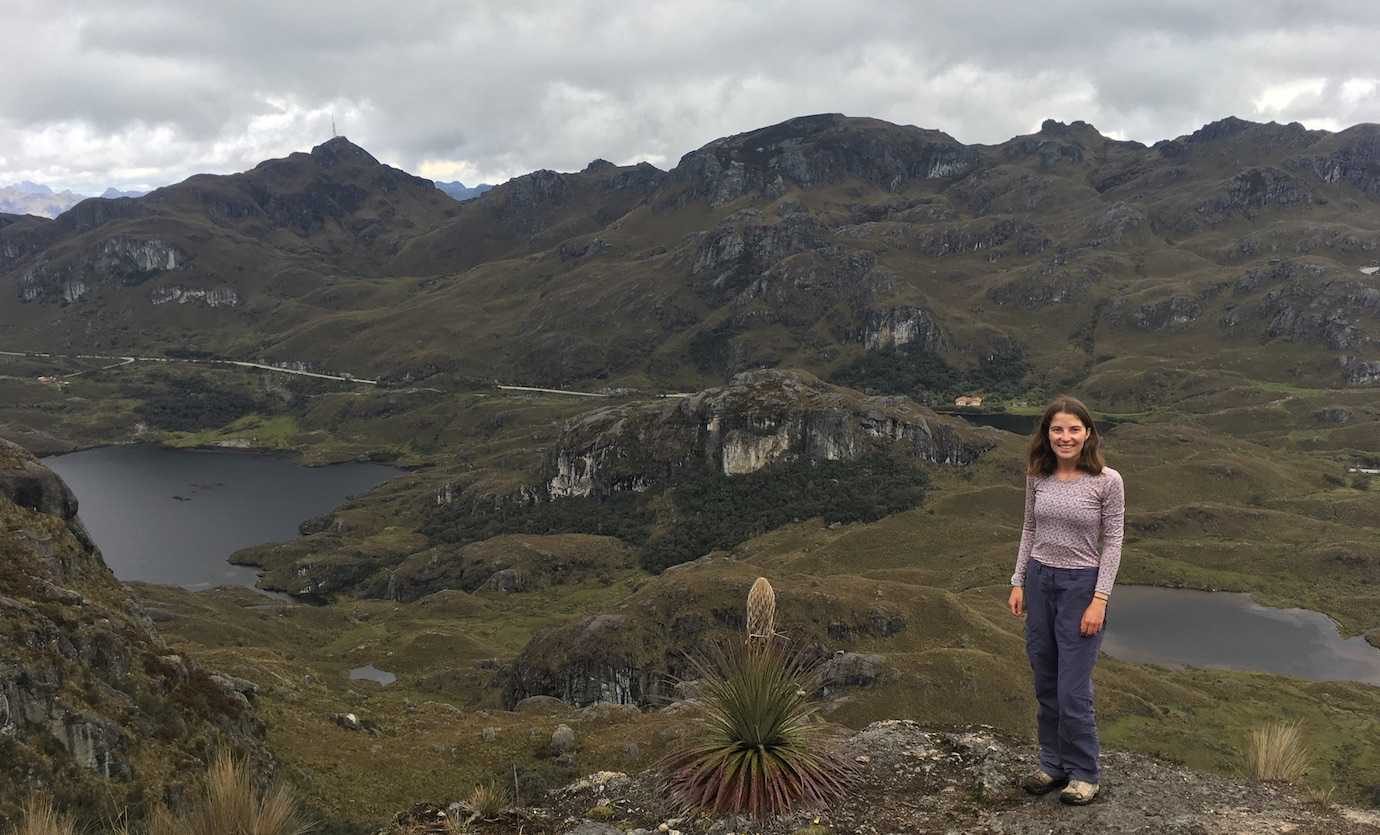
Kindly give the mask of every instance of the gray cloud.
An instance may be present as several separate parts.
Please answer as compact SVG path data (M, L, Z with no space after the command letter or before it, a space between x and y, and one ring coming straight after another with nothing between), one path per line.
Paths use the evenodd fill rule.
M199 171L235 171L326 139L333 115L345 133L387 162L437 178L494 181L539 167L574 170L596 156L622 162L645 158L664 167L708 140L810 112L837 111L942 129L964 142L998 142L1033 129L1046 117L1089 120L1107 134L1153 143L1229 114L1334 129L1380 118L1380 70L1372 58L1380 27L1380 4L1254 0L1131 2L1059 0L957 4L908 0L704 2L474 0L460 4L438 0L238 0L0 0L0 48L7 57L8 82L0 87L0 183L29 179L82 189L167 183Z

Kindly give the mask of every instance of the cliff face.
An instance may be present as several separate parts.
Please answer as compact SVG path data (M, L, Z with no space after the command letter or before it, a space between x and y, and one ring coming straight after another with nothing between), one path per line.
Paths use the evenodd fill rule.
M212 746L223 745L258 753L262 728L251 705L256 692L252 684L211 673L171 652L104 563L76 516L78 502L61 480L18 447L0 439L0 823L13 816L18 805L34 787L54 791L64 805L99 813L101 798L156 799L197 771Z
M920 461L958 465L970 463L994 444L986 435L945 419L903 397L862 397L855 391L826 384L806 372L770 370L740 373L726 386L658 404L636 404L592 411L569 425L556 446L548 453L541 484L532 491L536 497L556 499L571 496L605 497L624 490L638 492L674 481L681 474L706 469L731 476L753 472L778 461L852 461L875 449L893 447Z

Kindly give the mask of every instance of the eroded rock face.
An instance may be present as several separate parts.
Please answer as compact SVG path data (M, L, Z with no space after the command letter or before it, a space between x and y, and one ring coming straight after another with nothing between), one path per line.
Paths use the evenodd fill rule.
M1291 169L1310 172L1325 183L1346 183L1373 197L1380 198L1380 132L1375 125L1358 125L1337 135L1333 141L1336 146L1327 153L1296 159L1288 165Z
M16 804L36 787L55 793L61 804L83 809L110 792L103 780L134 784L116 790L118 796L147 789L157 798L164 786L144 783L137 762L195 764L194 736L214 733L241 750L262 757L261 727L245 689L169 652L148 619L114 578L76 519L77 501L61 480L17 446L0 440L0 660L0 740L9 743L0 766L0 820L14 813Z
M20 274L18 284L19 299L25 302L74 302L82 300L95 288L103 286L131 286L139 284L160 273L179 269L186 261L185 255L169 242L158 239L143 239L117 235L103 240L82 258L56 265L41 257Z
M78 509L76 497L59 477L18 446L4 439L0 439L0 500L7 500L23 509L56 517L64 521L75 521Z
M1340 361L1343 371L1345 380L1348 385L1363 386L1380 384L1380 360L1374 361L1367 361L1357 357L1343 356Z
M915 344L925 352L936 353L947 349L947 340L933 313L923 307L903 306L869 313L866 322L864 340L865 350L877 350Z
M226 286L211 288L188 288L181 286L166 286L154 289L150 294L150 302L155 305L170 304L182 305L191 303L211 308L226 307L237 307L240 303L239 293L233 288Z
M669 483L683 473L710 471L734 476L752 472L776 462L837 460L852 461L879 447L897 447L919 460L944 464L969 464L993 444L985 435L941 418L904 397L869 397L822 382L806 372L769 370L738 374L729 385L658 404L639 404L596 410L573 421L547 456L542 483L532 490L538 498L557 499L570 496L604 496Z
M1380 319L1380 290L1367 278L1343 278L1319 265L1289 261L1283 261L1264 268L1250 270L1232 285L1233 295L1243 300L1227 307L1220 322L1225 330L1241 330L1251 326L1264 337L1319 344L1335 351L1351 351L1373 343L1374 322Z

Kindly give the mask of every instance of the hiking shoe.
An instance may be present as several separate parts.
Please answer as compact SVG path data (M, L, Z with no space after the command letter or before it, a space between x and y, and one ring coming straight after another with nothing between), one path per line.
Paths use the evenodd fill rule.
M1066 804L1077 805L1085 805L1093 801L1099 790L1099 785L1075 779L1070 781L1060 794L1060 800Z
M1022 785L1025 790L1032 794L1041 795L1063 786L1067 783L1067 779L1050 775L1042 770L1037 770L1023 778Z

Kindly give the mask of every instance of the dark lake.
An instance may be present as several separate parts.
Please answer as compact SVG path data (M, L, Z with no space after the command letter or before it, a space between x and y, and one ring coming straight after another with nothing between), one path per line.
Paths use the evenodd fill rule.
M1121 586L1114 591L1107 615L1107 629L1102 648L1108 655L1127 661L1237 669L1272 673L1317 680L1348 680L1380 685L1380 651L1360 637L1343 639L1333 621L1321 613L1302 609L1279 609L1258 605L1246 594L1167 589L1139 586Z
M229 584L252 586L257 575L254 568L233 566L225 561L233 552L252 545L294 538L302 521L332 510L351 496L362 494L402 472L392 467L368 463L353 463L307 468L280 456L224 451L172 450L143 445L98 448L44 459L43 463L62 476L79 499L79 516L102 551L106 562L120 580L180 585L192 589Z

